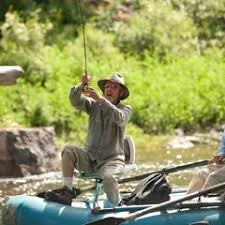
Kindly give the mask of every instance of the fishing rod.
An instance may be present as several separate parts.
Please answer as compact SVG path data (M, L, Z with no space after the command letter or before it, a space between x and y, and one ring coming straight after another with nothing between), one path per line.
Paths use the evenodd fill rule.
M80 14L80 18L82 27L82 32L83 42L84 58L84 70L86 76L88 74L87 69L87 58L86 45L85 30L85 25L83 17L83 14L81 6L80 0L77 0L77 2Z

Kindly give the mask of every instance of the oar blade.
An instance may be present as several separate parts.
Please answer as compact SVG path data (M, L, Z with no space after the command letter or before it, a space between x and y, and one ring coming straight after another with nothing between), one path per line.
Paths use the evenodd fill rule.
M107 217L109 218L105 218L100 220L90 222L85 224L86 225L118 225L126 221L127 220L123 218L111 217Z

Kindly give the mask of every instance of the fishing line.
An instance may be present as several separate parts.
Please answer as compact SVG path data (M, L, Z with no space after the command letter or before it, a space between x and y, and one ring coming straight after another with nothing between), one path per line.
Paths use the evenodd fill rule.
M82 26L82 32L83 42L84 58L84 69L85 75L89 74L87 72L87 60L86 45L85 30L85 26L83 18L83 14L80 2L80 0L77 0L79 10L80 14L80 18Z

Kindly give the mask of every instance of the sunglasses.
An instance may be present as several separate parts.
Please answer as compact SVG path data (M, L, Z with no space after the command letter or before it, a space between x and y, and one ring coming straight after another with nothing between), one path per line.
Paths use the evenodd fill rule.
M119 84L113 83L106 83L104 86L105 89L111 88L112 89L117 89L121 86Z

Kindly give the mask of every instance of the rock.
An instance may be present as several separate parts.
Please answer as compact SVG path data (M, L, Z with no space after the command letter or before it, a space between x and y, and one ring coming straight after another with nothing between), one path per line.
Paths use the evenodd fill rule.
M166 144L166 148L169 149L178 149L178 148L182 149L186 149L194 147L194 144L190 141L184 136L184 133L182 129L176 129L174 133L175 136L170 142Z
M28 175L39 174L51 171L59 170L59 165L60 165L55 142L55 135L54 128L48 127L44 128L40 128L8 129L0 129L0 176L9 177L20 177Z
M169 142L166 146L167 149L179 149L177 148L184 149L188 149L194 147L194 144L185 137L180 136L176 136L178 137L173 138L173 140Z
M188 149L194 147L194 145L213 145L218 144L221 140L223 134L223 130L222 129L218 131L215 129L211 129L209 133L200 134L202 133L196 133L191 136L185 136L185 135L182 129L176 129L174 135L173 139L168 143L166 144L166 148L169 149L178 149L176 148L183 149Z
M16 84L16 82L17 78L21 76L22 75L24 71L23 70L20 66L0 66L0 85L12 85Z

